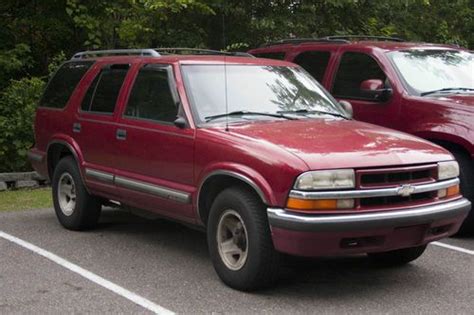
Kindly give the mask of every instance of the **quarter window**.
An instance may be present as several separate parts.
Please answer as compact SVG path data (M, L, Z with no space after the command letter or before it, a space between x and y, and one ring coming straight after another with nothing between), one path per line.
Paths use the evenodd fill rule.
M355 99L363 99L374 100L374 97L361 90L360 86L363 81L371 79L378 79L386 82L386 76L385 74L374 59L368 55L361 53L355 53L349 52L342 56L338 71L334 82L333 91L333 95L340 98Z
M126 117L138 118L170 123L176 120L178 113L178 108L172 93L168 74L169 68L161 66L151 65L147 65L139 71L131 92L125 112Z
M71 95L79 82L87 71L91 66L94 63L90 61L80 62L67 62L60 67L48 84L46 89L40 102L40 107L57 108L64 108L68 102Z
M82 102L81 107L82 111L87 111L101 113L113 113L115 108L118 96L124 80L128 71L129 65L111 65L101 70L90 86Z
M325 72L330 58L330 52L326 51L307 51L309 52L304 52L298 55L294 60L294 62L302 67L314 77L317 81L321 83L324 77Z

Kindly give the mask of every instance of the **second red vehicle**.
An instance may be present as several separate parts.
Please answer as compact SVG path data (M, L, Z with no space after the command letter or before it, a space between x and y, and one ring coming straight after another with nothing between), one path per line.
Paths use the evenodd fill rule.
M274 42L250 51L254 56L276 59L282 59L296 63L304 68L338 99L352 102L355 119L403 131L431 141L447 149L453 154L460 165L461 191L470 201L474 201L474 55L471 51L455 46L423 43L407 42L397 38L370 36L331 36L317 39L291 39ZM474 234L474 212L463 223L460 232L464 234Z

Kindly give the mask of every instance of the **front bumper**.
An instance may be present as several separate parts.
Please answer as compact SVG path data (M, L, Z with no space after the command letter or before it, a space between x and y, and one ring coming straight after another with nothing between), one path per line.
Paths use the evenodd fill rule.
M269 208L267 212L275 248L282 252L303 256L317 256L347 254L352 254L393 250L422 245L435 240L443 238L456 233L464 219L470 211L471 205L467 199L461 198L450 202L411 209L370 213L334 215L313 215L299 214L283 209Z

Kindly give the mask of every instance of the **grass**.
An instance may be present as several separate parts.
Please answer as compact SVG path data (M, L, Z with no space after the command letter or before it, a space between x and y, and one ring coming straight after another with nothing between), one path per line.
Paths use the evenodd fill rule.
M33 209L40 208L48 208L52 207L51 190L50 188L39 188L41 189L25 190L15 190L0 192L0 211L12 211Z

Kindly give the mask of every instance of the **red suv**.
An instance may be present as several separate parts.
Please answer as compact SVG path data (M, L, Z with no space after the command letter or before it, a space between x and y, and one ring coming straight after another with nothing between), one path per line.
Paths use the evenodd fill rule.
M267 44L249 52L258 57L287 60L298 64L304 68L329 91L336 99L350 101L353 107L355 119L403 131L431 141L449 150L456 158L460 165L461 191L472 203L474 196L474 55L471 51L452 46L405 42L397 38L361 36L333 36L317 39L290 39ZM474 213L471 213L462 226L460 232L464 234L474 233Z
M250 290L271 284L277 278L280 253L305 256L338 255L366 253L378 263L402 265L422 255L427 243L454 234L470 210L470 203L460 195L457 163L449 152L424 140L399 132L351 120L345 108L335 101L316 81L297 65L282 61L224 55L198 56L169 55L155 50L84 52L62 65L48 85L36 114L36 145L28 154L36 171L51 179L55 212L61 224L68 229L79 230L90 228L97 223L102 205L112 200L128 207L142 209L206 229L210 254L217 273L226 284L241 290ZM101 56L121 53L141 56Z

